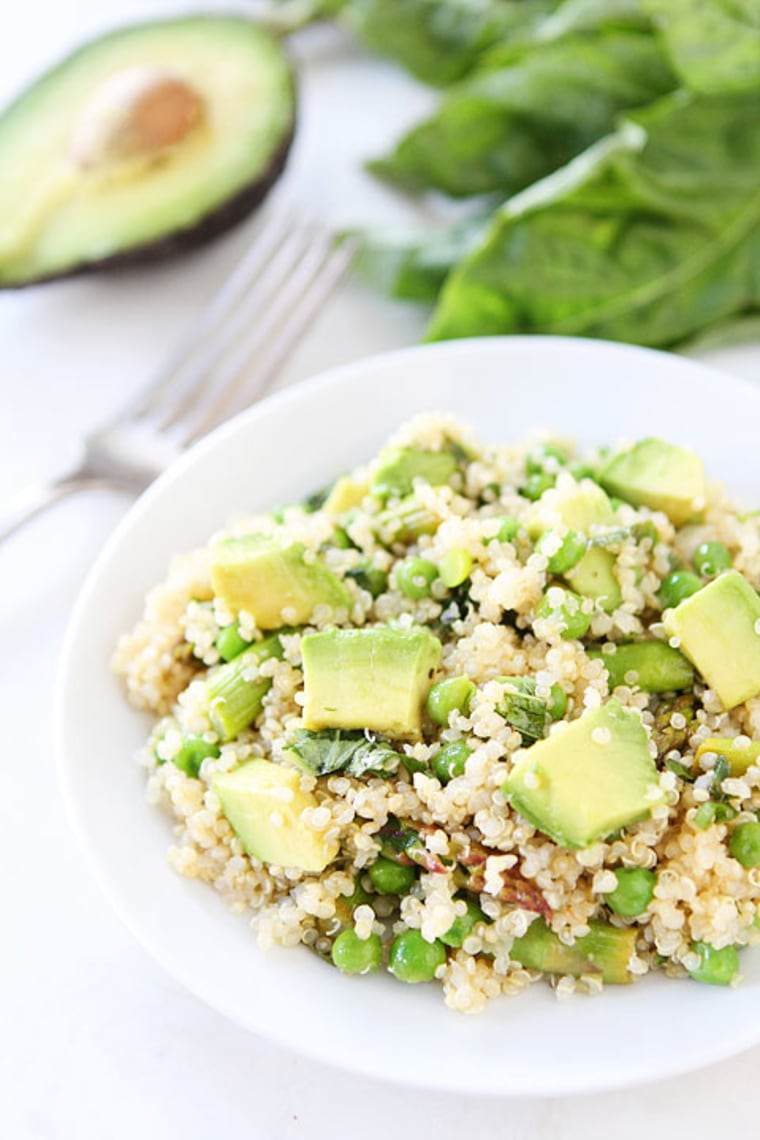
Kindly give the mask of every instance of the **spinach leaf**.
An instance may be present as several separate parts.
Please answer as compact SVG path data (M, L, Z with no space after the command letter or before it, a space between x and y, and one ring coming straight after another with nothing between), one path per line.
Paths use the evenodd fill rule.
M299 763L317 776L327 775L340 771L357 778L371 772L383 775L394 774L402 758L387 742L369 737L360 731L326 730L315 732L304 729L298 732L292 745L287 749Z
M564 0L555 11L544 18L537 26L534 33L534 41L541 42L556 39L574 32L597 30L603 28L630 28L647 29L651 28L651 22L645 10L645 0Z
M391 155L368 164L371 171L413 190L433 188L457 197L501 191L510 195L555 170L612 129L618 112L645 104L676 87L676 79L654 37L639 31L613 31L593 36L575 35L524 50L499 51L499 67L486 65L446 94L437 112L402 138Z
M467 74L488 47L506 39L512 40L528 37L540 18L555 8L558 0L347 0L342 9L342 19L370 49L395 59L419 79L436 86L445 86Z
M756 0L643 0L660 31L674 66L686 86L695 91L713 94L760 90L760 3Z
M485 233L489 218L480 215L447 226L423 228L418 227L375 229L365 235L355 267L360 274L383 292L401 299L434 303L450 270L479 243Z
M698 97L680 91L631 116L615 134L601 141L561 170L506 203L494 217L484 241L448 277L428 334L430 339L523 332L595 336L661 346L673 345L706 325L760 306L760 127L756 96Z

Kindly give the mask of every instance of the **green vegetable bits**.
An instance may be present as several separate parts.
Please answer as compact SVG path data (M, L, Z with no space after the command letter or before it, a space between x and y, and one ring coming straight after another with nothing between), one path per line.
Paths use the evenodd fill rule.
M413 984L432 981L438 968L446 962L446 949L442 941L437 939L431 942L427 942L419 930L409 929L398 935L393 941L390 948L389 967L392 974L400 981Z

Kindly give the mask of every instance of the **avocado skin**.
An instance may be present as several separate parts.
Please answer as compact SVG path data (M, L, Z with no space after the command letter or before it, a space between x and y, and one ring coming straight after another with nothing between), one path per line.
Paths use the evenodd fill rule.
M0 291L18 291L29 287L101 272L112 272L148 265L168 259L203 245L242 222L254 209L262 203L284 170L295 134L297 124L295 116L289 133L283 140L263 173L192 226L101 259L94 259L60 271L15 282L0 282Z

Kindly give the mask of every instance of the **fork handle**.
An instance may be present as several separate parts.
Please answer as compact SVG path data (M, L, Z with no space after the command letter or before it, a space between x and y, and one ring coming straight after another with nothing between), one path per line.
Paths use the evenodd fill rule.
M124 484L90 474L83 468L76 468L54 479L25 487L0 508L0 545L30 520L61 499L79 491L96 486L117 487L124 488Z

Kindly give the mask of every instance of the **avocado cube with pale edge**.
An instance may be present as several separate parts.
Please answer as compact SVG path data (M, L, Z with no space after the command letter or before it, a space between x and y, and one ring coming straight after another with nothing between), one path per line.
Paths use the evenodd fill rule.
M536 538L547 531L559 527L588 535L595 526L611 526L615 521L614 511L607 495L601 487L587 479L577 483L567 474L560 476L557 486L546 491L530 511L527 527L531 537ZM577 593L598 600L605 611L613 611L622 601L621 589L614 572L616 557L611 551L598 547L590 547L575 568L563 576Z
M647 817L654 805L663 799L658 784L658 773L650 752L647 734L637 713L623 709L619 701L613 699L556 730L547 738L518 753L503 790L513 807L537 828L563 847L584 848L617 830Z
M229 772L219 772L212 778L212 786L219 798L223 813L248 854L266 863L320 873L338 854L338 842L326 840L324 832L310 827L302 818L303 811L319 807L316 795L301 790L301 774L298 770L273 763L264 759L254 759Z
M418 739L421 732L422 709L440 658L441 646L437 638L425 629L415 627L406 629L378 626L359 629L333 629L303 636L302 643L305 701L303 714L305 727L311 730L330 728L363 729L384 733L395 738Z
M372 479L371 491L376 495L382 496L391 495L400 497L408 495L413 489L414 479L420 479L434 486L447 483L457 469L457 462L451 451L430 451L409 447L387 449L380 457L381 462Z
M693 663L719 698L726 709L731 709L760 692L760 596L737 570L729 570L664 614L663 623L669 637L677 639L681 650Z
M644 506L664 512L676 526L681 526L704 511L707 490L702 462L692 451L653 437L638 441L631 449L618 453L607 464L601 474L601 482L608 492L636 506Z
M318 555L306 551L301 543L282 545L275 540L261 535L246 535L221 540L213 546L210 572L213 591L234 614L245 611L252 615L260 630L280 629L285 625L307 624L318 606L327 605L334 610L351 608L351 594L343 582L332 572Z

